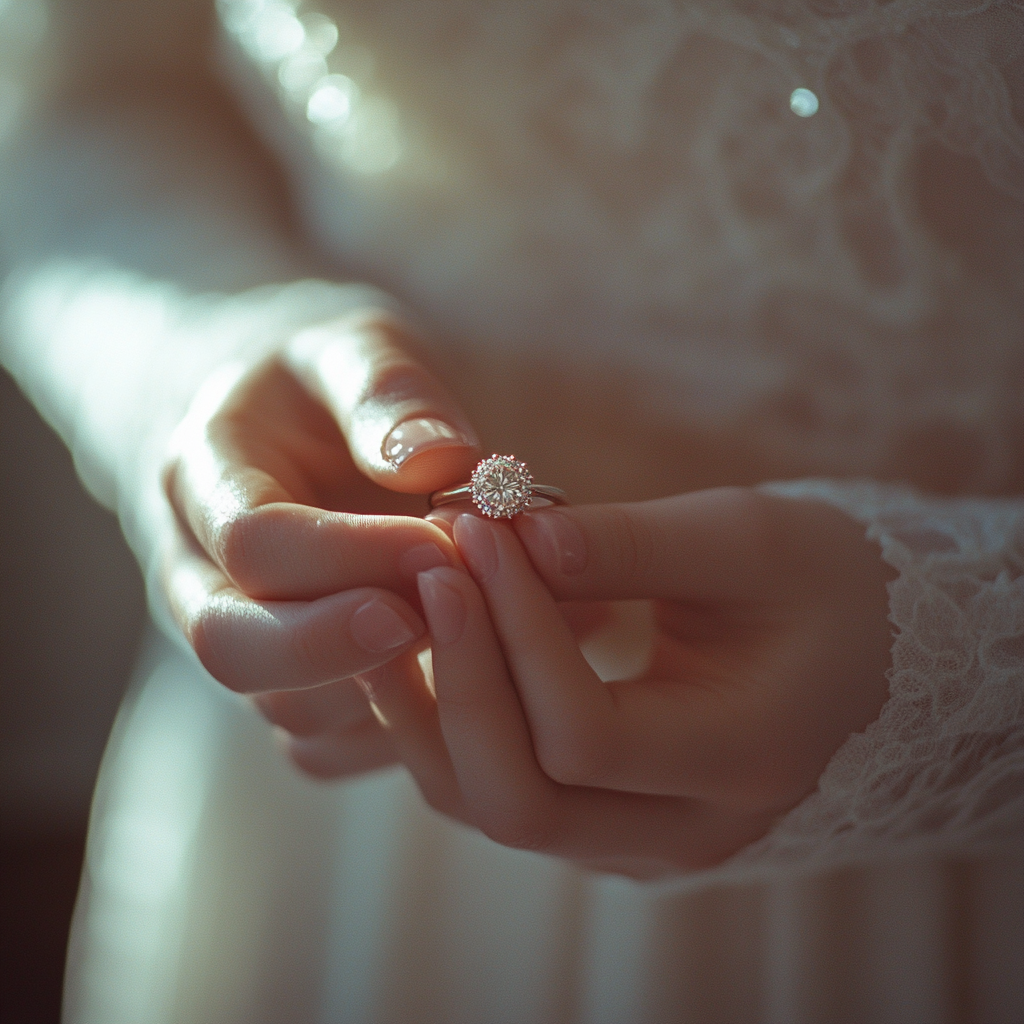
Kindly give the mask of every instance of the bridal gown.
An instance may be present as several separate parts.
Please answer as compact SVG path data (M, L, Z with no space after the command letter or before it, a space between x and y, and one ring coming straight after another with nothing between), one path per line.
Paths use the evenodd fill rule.
M732 480L829 500L860 520L899 575L889 589L894 636L891 695L878 721L840 748L813 792L763 839L716 870L651 884L590 874L541 855L506 849L429 811L401 769L327 786L297 776L251 708L213 683L169 628L154 628L110 741L95 798L85 872L70 946L65 1012L68 1024L339 1022L391 1024L587 1024L1015 1021L1024 1013L1024 650L1024 506L1022 492L1022 20L1018 4L943 0L715 2L672 0L477 4L461 0L222 0L217 61L245 109L289 172L310 237L355 279L386 289L438 339L433 354L483 431L581 500L634 499ZM303 281L224 302L223 323L303 324L358 303L366 293L326 281ZM33 326L13 315L3 358L33 394Z

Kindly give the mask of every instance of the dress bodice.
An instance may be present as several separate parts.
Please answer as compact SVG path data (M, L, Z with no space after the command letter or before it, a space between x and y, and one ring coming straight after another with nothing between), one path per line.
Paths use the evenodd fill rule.
M276 106L275 138L301 179L314 232L350 266L387 283L453 333L517 361L612 365L638 381L646 403L708 431L756 427L782 469L901 476L945 488L1005 489L1017 482L1021 358L1022 166L1019 11L1000 3L968 16L961 3L651 3L553 4L319 0L319 6L225 0L221 15L241 53L263 71L263 123Z
M996 3L968 16L957 3L731 4L606 2L601 5L322 0L318 9L270 0L224 0L219 9L232 50L246 68L259 118L296 174L314 232L347 266L396 290L506 385L488 404L528 405L538 380L556 383L536 403L565 402L584 432L588 407L613 405L625 389L653 422L645 447L678 450L674 430L695 437L714 463L725 437L757 435L760 454L740 456L733 476L815 471L900 476L945 489L1002 490L1020 488L1021 234L1020 17L1015 5Z

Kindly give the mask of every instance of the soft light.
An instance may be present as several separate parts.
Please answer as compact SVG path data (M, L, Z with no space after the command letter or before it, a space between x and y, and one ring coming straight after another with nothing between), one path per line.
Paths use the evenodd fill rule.
M310 97L307 106L307 117L313 124L328 124L346 121L349 115L358 90L354 82L345 75L331 74L322 79Z
M797 115L801 117L809 117L815 114L819 108L819 100L814 92L806 88L800 87L793 91L790 98L790 109Z
M305 48L283 60L278 69L278 82L288 95L299 101L307 101L310 94L314 89L329 73L325 60L317 53L308 51Z
M325 15L316 12L312 12L303 16L300 20L305 32L306 44L311 50L322 56L327 56L335 47L338 41L339 33L337 24Z
M262 62L272 63L300 49L305 39L305 30L288 4L271 2L256 14L243 37L244 44L255 59Z

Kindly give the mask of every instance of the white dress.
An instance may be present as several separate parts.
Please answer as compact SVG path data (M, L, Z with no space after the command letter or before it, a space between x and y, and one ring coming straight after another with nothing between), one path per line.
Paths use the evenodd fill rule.
M948 494L1007 495L1021 492L1021 216L1020 17L1016 4L894 3L501 3L414 0L313 5L224 0L222 64L295 179L309 229L352 275L386 287L432 326L442 366L473 359L516 395L515 366L549 364L559 380L620 380L640 393L653 469L626 497L725 479L828 476L766 486L825 498L861 520L899 576L889 591L895 635L890 697L878 721L841 747L811 795L760 841L717 870L651 885L586 874L553 859L505 849L428 811L401 770L325 788L299 778L281 759L252 710L212 682L183 648L155 630L110 743L94 805L86 871L70 951L65 1013L68 1024L191 1022L606 1022L1013 1021L1024 1015L1024 834L1024 502L1008 497L929 497L889 479ZM4 360L72 443L87 483L116 505L121 470L90 469L90 448L117 442L48 398L37 352L60 337L60 316L16 296L8 305ZM356 302L360 295L327 283L304 282L241 299L217 300L219 335L251 336L258 320L269 348L282 329ZM544 467L544 478L563 483L573 471L566 451L543 449L528 426L508 426ZM575 489L594 499L625 496L598 469ZM681 441L704 438L722 460L710 471ZM968 196L977 232L964 228L956 196ZM187 310L198 300L176 295L159 300ZM756 452L728 439L757 432ZM120 507L130 539L139 513Z

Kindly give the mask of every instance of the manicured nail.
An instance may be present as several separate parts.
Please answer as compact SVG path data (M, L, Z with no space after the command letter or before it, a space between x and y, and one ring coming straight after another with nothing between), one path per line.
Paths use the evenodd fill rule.
M421 573L417 578L420 596L434 644L445 645L454 643L461 637L466 619L466 610L461 594L453 587L444 581L444 577L447 573L459 571L452 569L438 568Z
M450 425L440 420L432 418L416 418L404 422L395 427L384 440L381 450L383 457L394 466L399 467L412 457L424 451L440 447L453 447L457 446L472 447L476 442Z
M448 558L436 544L428 542L409 548L399 556L399 571L406 578L415 578L419 573L435 567L452 564Z
M350 620L350 630L356 642L366 650L373 653L381 653L408 645L418 635L397 612L378 598L373 598L355 611Z
M454 527L454 539L459 550L475 578L480 582L485 582L498 570L498 554L492 526L476 515L463 514L456 519Z
M525 546L537 564L553 567L566 576L578 575L585 569L587 560L586 543L582 531L572 519L558 511L538 511L517 517L514 525Z

